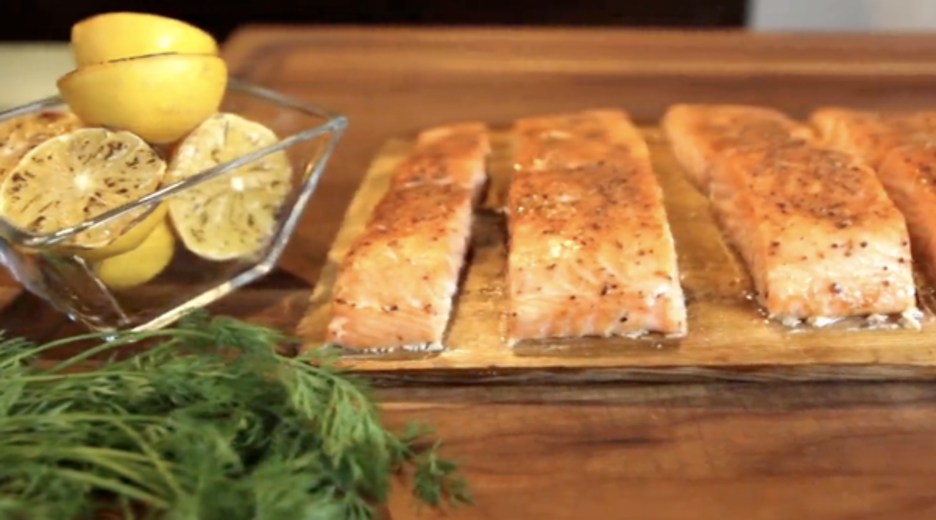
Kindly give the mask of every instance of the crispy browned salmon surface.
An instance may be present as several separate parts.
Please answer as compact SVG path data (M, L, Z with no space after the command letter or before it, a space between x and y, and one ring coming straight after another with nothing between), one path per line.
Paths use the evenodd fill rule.
M363 233L356 239L342 262L333 290L332 315L328 330L328 341L352 348L383 348L437 345L442 342L468 245L472 215L472 199L470 191L452 184L438 185L427 184L388 192L376 208Z
M833 107L824 107L813 112L810 119L823 143L854 154L866 161L873 168L877 168L887 153L895 147L909 144L930 142L936 140L936 112L913 112L889 113Z
M795 140L805 140L813 137L810 128L790 119L784 114L774 109L741 105L701 105L679 104L670 107L662 118L661 125L677 159L683 166L690 181L699 189L708 185L708 172L714 157L735 153L741 153Z
M420 133L412 151L397 167L390 184L396 187L406 187L425 183L446 184L452 183L477 192L482 189L487 179L485 165L485 161L491 150L487 125L472 122L429 129Z
M351 348L366 349L384 349L401 347L424 348L441 348L469 246L474 202L481 186L486 183L485 159L490 150L485 125L469 123L431 129L420 134L410 154L396 171L389 190L375 208L363 232L355 239L340 266L333 290L330 321L327 341ZM419 171L417 164L435 166Z
M770 315L777 318L810 319L902 313L916 308L908 235L904 219L886 193L872 169L853 155L821 146L810 140L765 138L759 146L751 136L750 145L724 153L710 153L726 134L724 129L709 134L705 127L672 126L670 130L683 145L699 148L691 153L708 153L706 183L716 215L727 237L733 242L748 266L760 301ZM756 108L742 118L736 117L737 132L744 135L747 124L757 127L776 120L776 115L764 115ZM718 115L711 107L704 107L695 115L691 107L683 107L686 119ZM698 167L692 160L682 163L686 170ZM737 114L739 109L732 106L731 113ZM685 137L679 132L695 132Z
M531 169L518 171L509 189L508 204L510 242L508 264L508 343L531 339L568 338L592 336L625 336L656 332L677 336L686 334L686 309L678 272L674 242L668 224L661 191L645 152L646 144L624 116L607 117L599 122L592 121L576 130L580 115L570 115L567 121L552 115L548 121L526 120L524 124L528 128L538 123L543 132L554 126L567 133L564 143L589 140L576 132L587 132L599 142L588 154L611 141L623 152L583 163L572 146L562 152L572 159L566 163L553 156L552 169L530 163Z
M570 168L600 164L608 161L627 160L632 155L640 159L649 157L649 151L637 128L631 124L629 116L620 110L602 109L569 114L558 114L525 118L515 121L514 128L515 141L514 166L517 171L549 170L559 168Z

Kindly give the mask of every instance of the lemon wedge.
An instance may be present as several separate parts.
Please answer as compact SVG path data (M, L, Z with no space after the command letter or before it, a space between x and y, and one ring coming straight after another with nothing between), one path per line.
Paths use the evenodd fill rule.
M82 123L71 111L44 110L11 118L0 123L0 182L7 174L29 151L48 139L83 127Z
M167 166L160 154L137 136L128 132L115 132L100 128L83 128L45 141L27 153L8 174L0 187L0 213L16 226L33 233L48 233L79 224L103 213L131 202L158 189L163 179ZM64 240L62 246L90 249L111 245L144 215L150 208L141 208Z
M219 110L225 92L228 78L226 63L219 57L207 54L185 54L167 53L129 58L84 66L67 73L57 81L59 92L72 111L88 126L100 126L132 132L151 144L166 144L175 142Z
M95 272L103 284L114 290L124 290L139 286L150 281L163 272L170 263L175 253L175 237L170 226L164 217L152 230L138 246L122 254L110 257L95 266Z
M131 57L170 52L192 54L218 54L218 42L208 33L184 21L159 15L133 12L109 12L85 18L72 26L71 33L71 49L78 67Z
M200 257L215 261L223 261L250 256L263 248L275 230L282 204L291 190L292 167L286 152L277 151L219 177L190 188L169 199L169 214L174 227L186 248ZM168 167L167 181L174 182L191 176L260 148L274 144L279 140L273 131L261 124L230 113L219 113L208 119L186 137L179 145Z

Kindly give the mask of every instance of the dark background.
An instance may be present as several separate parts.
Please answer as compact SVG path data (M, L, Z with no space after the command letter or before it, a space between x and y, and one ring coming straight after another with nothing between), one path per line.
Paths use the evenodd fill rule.
M207 30L223 41L238 25L254 22L337 24L526 25L601 25L639 27L670 27L711 28L740 27L745 24L746 0L506 0L257 0L210 3L206 0L149 0L127 1L105 0L0 0L0 40L14 41L31 40L66 41L71 25L83 17L102 12L124 10L156 13L186 20Z

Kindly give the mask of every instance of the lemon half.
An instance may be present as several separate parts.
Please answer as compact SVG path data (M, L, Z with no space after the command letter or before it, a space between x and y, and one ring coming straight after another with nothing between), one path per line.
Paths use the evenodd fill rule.
M249 256L263 248L275 229L282 204L291 190L292 167L286 152L277 151L221 176L188 189L169 199L169 212L173 226L187 249L199 256L209 260L222 261ZM231 113L219 113L208 119L181 142L168 166L167 181L172 182L186 178L260 148L274 144L278 141L276 134L265 126Z
M219 56L205 54L178 54L170 53L143 56L84 66L70 72L59 79L57 85L61 96L75 114L89 126L100 126L132 132L152 144L165 144L175 142L219 110L226 89L228 77L226 64Z
M175 237L168 223L164 219L159 221L150 233L137 247L122 254L108 258L95 266L96 273L101 282L110 288L116 290L123 290L139 286L150 281L163 272L170 263L175 253Z
M167 165L159 153L138 137L128 132L115 132L100 128L83 128L45 141L33 149L10 171L0 187L0 213L18 227L36 233L48 233L79 224L110 210L131 202L158 189L163 179ZM62 245L80 248L101 248L112 244L150 209L141 208L64 240Z
M0 183L5 177L7 172L14 168L29 151L49 139L83 127L82 123L71 111L47 110L43 111L27 114L9 119L0 123Z
M96 15L82 20L71 26L71 50L79 67L119 59L145 55L172 52L195 54L218 54L218 43L211 35L197 27L177 19L151 14L131 12L113 12Z
M169 206L162 202L141 215L133 222L127 225L118 238L106 246L93 248L75 247L59 248L64 254L73 254L92 261L98 261L123 254L135 249L148 238L156 227L166 221Z

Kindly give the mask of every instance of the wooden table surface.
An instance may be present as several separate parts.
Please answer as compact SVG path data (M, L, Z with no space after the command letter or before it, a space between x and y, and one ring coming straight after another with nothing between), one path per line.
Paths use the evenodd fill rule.
M478 504L441 515L415 510L403 490L392 498L394 520L425 518L479 519L790 520L936 519L936 385L856 382L831 384L717 384L665 385L632 384L568 387L434 387L382 390L391 423L417 419L434 423L447 442L447 454L463 460ZM505 124L516 116L600 106L623 106L642 121L654 121L668 104L680 101L760 102L802 115L815 105L836 103L880 108L936 107L936 36L850 36L641 33L618 30L471 30L349 29L251 27L238 32L225 46L233 72L256 82L346 113L350 119L349 129L281 264L292 275L276 274L249 292L231 296L215 308L285 326L295 324L346 206L372 155L386 139L431 125L472 117ZM36 336L62 334L71 329L29 296L12 297L0 326Z

